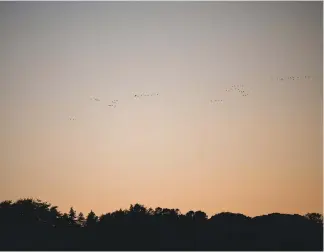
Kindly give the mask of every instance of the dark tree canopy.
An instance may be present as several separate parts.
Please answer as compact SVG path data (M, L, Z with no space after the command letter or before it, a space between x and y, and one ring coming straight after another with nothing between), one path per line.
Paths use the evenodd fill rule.
M85 216L81 211L78 215L72 206L68 213L61 213L55 206L37 199L20 199L15 202L9 201L0 202L0 225L1 233L0 250L312 250L323 251L323 215L319 213L309 213L304 216L275 213L252 218L241 214L226 212L216 214L208 218L207 214L202 211L190 211L182 215L179 209L171 209L158 207L154 210L141 204L130 205L129 209L120 209L110 213L102 214L99 218L92 210Z
M308 219L320 224L323 224L323 215L322 215L318 213L308 213L304 216L307 218L308 218Z

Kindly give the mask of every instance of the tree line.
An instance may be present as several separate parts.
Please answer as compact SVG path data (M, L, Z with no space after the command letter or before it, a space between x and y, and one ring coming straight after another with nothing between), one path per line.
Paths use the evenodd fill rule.
M129 209L120 210L98 216L92 211L85 216L82 212L78 213L71 207L69 213L61 213L55 206L37 199L26 198L15 201L1 201L0 206L0 250L7 250L300 250L323 250L323 215L318 213L309 213L305 215L273 213L252 218L242 214L227 212L218 213L209 218L203 211L192 211L182 214L179 209L158 208L152 209L140 204L130 205Z

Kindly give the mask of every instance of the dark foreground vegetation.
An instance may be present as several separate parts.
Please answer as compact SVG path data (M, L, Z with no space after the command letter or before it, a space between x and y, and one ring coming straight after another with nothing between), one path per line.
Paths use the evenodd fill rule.
M181 214L178 209L157 208L154 210L138 204L130 206L129 210L120 210L97 217L92 210L86 217L81 213L77 214L72 207L67 215L59 212L56 207L46 202L30 199L23 199L15 202L7 201L0 202L0 250L7 250L318 250L323 250L323 215L316 213L311 213L304 216L281 214L275 213L252 218L243 215L226 212L217 214L208 219L207 215L201 211L190 211L185 214Z

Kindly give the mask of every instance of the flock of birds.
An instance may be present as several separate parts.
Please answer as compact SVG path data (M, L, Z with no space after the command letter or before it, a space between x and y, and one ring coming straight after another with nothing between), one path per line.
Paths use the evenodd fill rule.
M233 91L237 91L243 95L244 96L248 95L247 94L242 88L243 88L243 85L234 85L231 87L232 88L225 90L229 92ZM147 93L141 92L143 93L137 93L132 96L136 99L140 99L142 97L159 96L159 93ZM117 105L119 100L115 100L112 100L110 104L108 104L108 107L112 108L116 108ZM90 100L97 102L100 102L101 100L101 99L95 96L90 96ZM221 99L214 100L210 100L211 103L222 103L225 101ZM76 120L75 117L76 116L71 116L70 115L69 120Z
M248 94L244 89L244 85L232 85L232 87L225 90L227 92L234 92L236 91L243 96L248 96ZM217 99L215 100L210 100L211 105L212 104L214 103L218 104L221 104L225 101L221 99Z
M277 81L283 81L287 80L289 81L302 80L312 80L312 77L307 75L303 76L305 77L295 76L279 77L276 78Z
M108 104L109 107L116 108L116 106L118 102L118 100L113 100L111 103L113 104Z
M232 91L236 92L235 91L239 92L242 96L248 96L248 93L243 89L244 87L244 85L233 85L230 89L226 89L227 92L234 92Z
M210 103L223 103L223 100L210 100Z
M146 93L142 93L140 94L135 94L134 97L135 99L139 99L139 97L152 96L157 96L160 94L158 93L149 93L151 94Z
M100 99L96 97L92 96L90 96L90 100L99 101L100 101Z
M244 89L244 85L232 85L232 86L224 91L229 92L237 92L244 97L248 96L249 94ZM286 77L277 77L277 80L279 81L290 80L288 81L300 80L304 79L305 80L312 80L312 77L310 76L305 75L303 78L298 76L289 76L285 78ZM140 94L135 94L132 96L136 99L140 99L141 97L158 96L159 96L159 93L138 93ZM219 99L210 100L210 104L223 104L225 100ZM112 100L110 104L108 104L108 107L112 108L116 108L117 104L118 104L118 100L114 99L116 100ZM90 100L92 100L96 102L100 102L101 101L98 97L92 96L90 96ZM69 120L76 120L75 116L71 116L70 115Z

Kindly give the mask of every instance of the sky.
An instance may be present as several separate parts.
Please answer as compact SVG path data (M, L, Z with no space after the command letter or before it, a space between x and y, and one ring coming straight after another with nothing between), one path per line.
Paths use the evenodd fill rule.
M308 212L323 212L323 131L322 127L323 103L323 7L321 2L297 2L42 2L0 2L0 123L0 201L31 197L52 203L65 213L72 207L87 214L91 209L98 215L120 209L128 209L131 204L140 203L148 207L179 208L181 212L203 210L210 216L223 211L228 211L253 216L276 212L304 214ZM225 91L235 85L241 85L247 97L236 91ZM134 94L160 94L135 98ZM108 106L116 98L118 102L115 108ZM98 97L100 101L91 100L90 96ZM212 104L209 100L224 100Z

